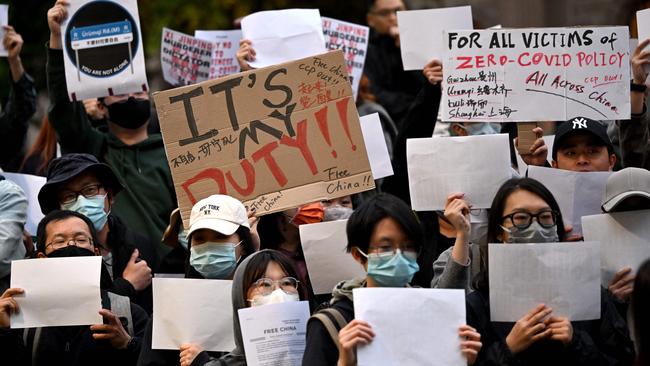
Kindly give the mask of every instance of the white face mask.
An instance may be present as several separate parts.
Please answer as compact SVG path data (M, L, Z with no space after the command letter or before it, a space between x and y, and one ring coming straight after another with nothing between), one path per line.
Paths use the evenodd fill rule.
M299 301L299 294L289 294L281 289L276 289L271 293L267 295L255 295L251 301L251 306L253 307L272 304L277 304L292 301Z

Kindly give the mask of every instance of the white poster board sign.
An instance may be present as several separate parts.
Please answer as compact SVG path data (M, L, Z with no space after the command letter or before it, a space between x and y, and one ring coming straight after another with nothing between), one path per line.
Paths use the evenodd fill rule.
M7 179L19 185L23 190L28 201L27 222L26 220L25 228L31 235L36 236L38 224L44 216L41 210L38 199L38 194L43 185L47 182L45 177L16 173L2 173L5 177Z
M373 179L377 180L394 174L393 171L391 161L383 131L379 115L377 112L372 114L360 117L361 128L371 168Z
M326 50L336 50L341 49L344 53L348 73L350 78L355 99L357 98L360 80L363 72L368 44L369 34L369 29L368 27L331 18L322 17L322 23Z
M625 267L629 267L635 272L644 261L650 258L650 210L632 211L582 217L583 234L586 241L599 241L601 245L601 265L602 283L604 287L608 286L615 273Z
M466 323L464 290L408 288L358 288L353 290L355 318L369 322L375 335L373 341L367 345L357 347L358 366L390 366L394 365L407 366L429 365L438 366L456 366L467 365L467 361L461 354L460 338L458 334L460 326Z
M153 308L152 349L165 349L178 350L183 343L193 343L198 344L207 351L230 352L235 346L233 328L233 314L231 289L232 281L220 280L163 278L154 278L152 282L153 290Z
M335 286L339 282L356 278L364 278L366 273L362 265L355 261L350 253L346 252L347 240L346 229L347 219L320 223L300 225L299 228L302 247L314 294L330 294Z
M489 30L471 31L467 30L449 31L445 33L446 54L443 58L443 121L515 122L524 121L564 121L576 117L585 117L597 120L622 120L630 118L630 97L628 76L630 72L629 32L627 27L586 27L582 28L542 28Z
M258 12L244 17L241 22L242 37L251 41L256 54L255 60L249 63L252 68L260 68L279 64L321 54L326 52L321 17L318 9L285 9Z
M572 231L571 235L576 235L580 236L582 233L582 228L581 217L588 215L592 215L601 213L601 203L607 181L612 172L577 172L560 169L532 166L528 166L528 177L538 180L549 189L560 206L561 212L565 226L572 226Z
M240 68L236 56L242 36L242 30L195 30L194 37L212 42L213 46L212 57L210 69L210 79L218 78L240 72Z
M24 293L13 297L19 306L20 311L12 314L10 320L11 328L27 328L57 326L70 326L102 324L103 320L99 312L102 308L100 286L101 256L45 258L17 260L11 262L11 287L24 289Z
M4 26L8 25L8 13L9 5L1 4L0 5L0 57L4 57L8 56L7 50L6 50L2 41L3 40L5 35L5 31L3 27Z
M430 9L401 11L397 12L397 16L399 28L400 47L404 70L420 70L433 59L442 60L446 46L443 30L469 30L473 29L472 13L471 6Z
M309 303L305 301L293 301L289 302L240 309L238 312L247 365L254 366L279 365L288 366L301 366L306 343L306 332L307 322L310 316Z
M196 38L167 28L163 28L161 40L161 66L163 73L164 80L172 85L177 86L189 85L208 80L210 76L210 70L214 44L212 42Z
M465 199L476 209L490 207L495 194L501 184L511 177L509 144L507 134L488 135L459 137L442 137L407 139L407 159L410 195L412 208L417 211L438 210L444 210L448 194L456 192L465 193Z
M599 319L601 307L600 268L600 244L593 242L571 242L565 243L516 244L489 244L488 252L490 301L490 320L494 322L515 322L538 305L543 304L553 309L553 316L567 316L571 321Z
M148 91L144 59L144 43L141 37L137 0L92 1L84 0L71 0L68 9L68 17L62 25L62 40L68 93L71 101L137 92Z

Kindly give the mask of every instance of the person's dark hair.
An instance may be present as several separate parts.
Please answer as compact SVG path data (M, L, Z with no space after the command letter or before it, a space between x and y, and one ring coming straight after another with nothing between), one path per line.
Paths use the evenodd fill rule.
M241 258L238 260L237 265L243 261L247 256L255 252L255 248L252 237L250 233L250 229L244 226L240 226L236 231L241 241L242 252ZM188 247L186 252L185 273L185 278L196 278L201 279L204 277L190 265L190 250L192 241L190 236L188 239Z
M505 206L508 197L513 193L519 190L525 190L538 196L546 202L552 210L558 212L557 225L558 239L563 242L565 235L565 230L560 208L552 193L540 182L531 178L512 178L504 183L497 192L492 202L488 215L488 220L487 243L497 243L501 241L496 238L502 233L503 229L501 228Z
M492 202L491 207L488 211L487 242L481 246L481 269L479 274L474 281L474 287L478 289L488 290L488 256L487 249L489 243L500 243L498 238L503 232L502 228L504 211L508 197L515 192L521 190L527 191L538 196L546 202L552 210L557 212L557 222L556 224L558 237L560 242L564 241L566 234L561 212L559 205L550 191L540 182L531 178L512 178L505 182L498 190Z
M418 246L422 245L423 235L419 224L414 214L408 205L398 198L390 194L385 193L381 193L363 202L363 203L356 208L348 220L346 228L348 241L347 246L347 253L351 252L352 248L356 247L367 254L371 237L377 223L383 219L390 217L396 221L409 239Z
M242 294L244 302L248 303L247 295L250 288L258 279L263 278L268 267L269 263L273 262L277 263L288 277L292 277L299 279L297 271L288 257L278 251L269 249L270 250L264 250L259 252L249 260L244 274L242 286L243 290ZM300 300L308 300L308 295L307 284L300 282L298 286L298 292Z
M640 267L636 275L634 283L634 289L631 298L631 309L633 313L634 335L638 353L635 365L639 366L644 365L650 365L650 314L648 310L650 307L650 259L644 262Z
M86 223L89 229L94 246L97 246L97 234L92 221L84 215L75 211L65 210L54 210L46 215L39 223L37 229L37 238L36 251L45 254L45 249L47 237L47 225L52 222L61 221L74 217L81 219Z
M285 240L278 227L278 220L283 220L285 219L282 212L277 212L267 215L261 216L258 223L257 229L260 239L261 249L278 249L279 245L283 243Z

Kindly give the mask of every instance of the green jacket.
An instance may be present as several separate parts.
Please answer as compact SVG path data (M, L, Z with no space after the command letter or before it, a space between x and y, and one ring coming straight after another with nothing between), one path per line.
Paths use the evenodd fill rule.
M56 131L57 139L63 151L69 152L94 154L100 161L110 165L124 186L124 190L117 196L111 211L126 223L130 230L146 235L157 242L161 242L162 234L168 223L170 213L177 205L173 182L171 176L161 135L157 134L150 135L146 140L134 145L126 145L110 132L102 132L92 127L81 102L70 102L68 97L62 50L54 50L47 47L47 84L50 101L48 114L50 122ZM162 243L157 250L160 256L168 252Z

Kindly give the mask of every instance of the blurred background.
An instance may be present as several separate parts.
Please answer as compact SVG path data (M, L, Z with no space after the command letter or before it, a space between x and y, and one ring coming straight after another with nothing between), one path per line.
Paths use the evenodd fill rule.
M162 26L192 35L195 29L212 30L233 29L233 20L256 11L289 8L320 8L321 15L365 25L367 0L138 0L140 19L145 46L147 71L150 88L155 91L170 87L163 82L160 66L160 44ZM631 37L636 37L636 27L634 20L636 11L650 6L650 1L628 0L404 0L409 9L419 9L471 5L476 28L485 28L500 24L504 27L545 27L595 25L630 25ZM47 106L47 96L45 90L45 44L49 37L46 14L55 1L31 0L0 0L0 3L10 4L9 21L23 37L25 42L21 56L26 70L35 79L39 93L39 109L30 122L30 131L25 146L29 147L34 140ZM9 92L9 73L6 60L0 58L0 100L3 105Z

